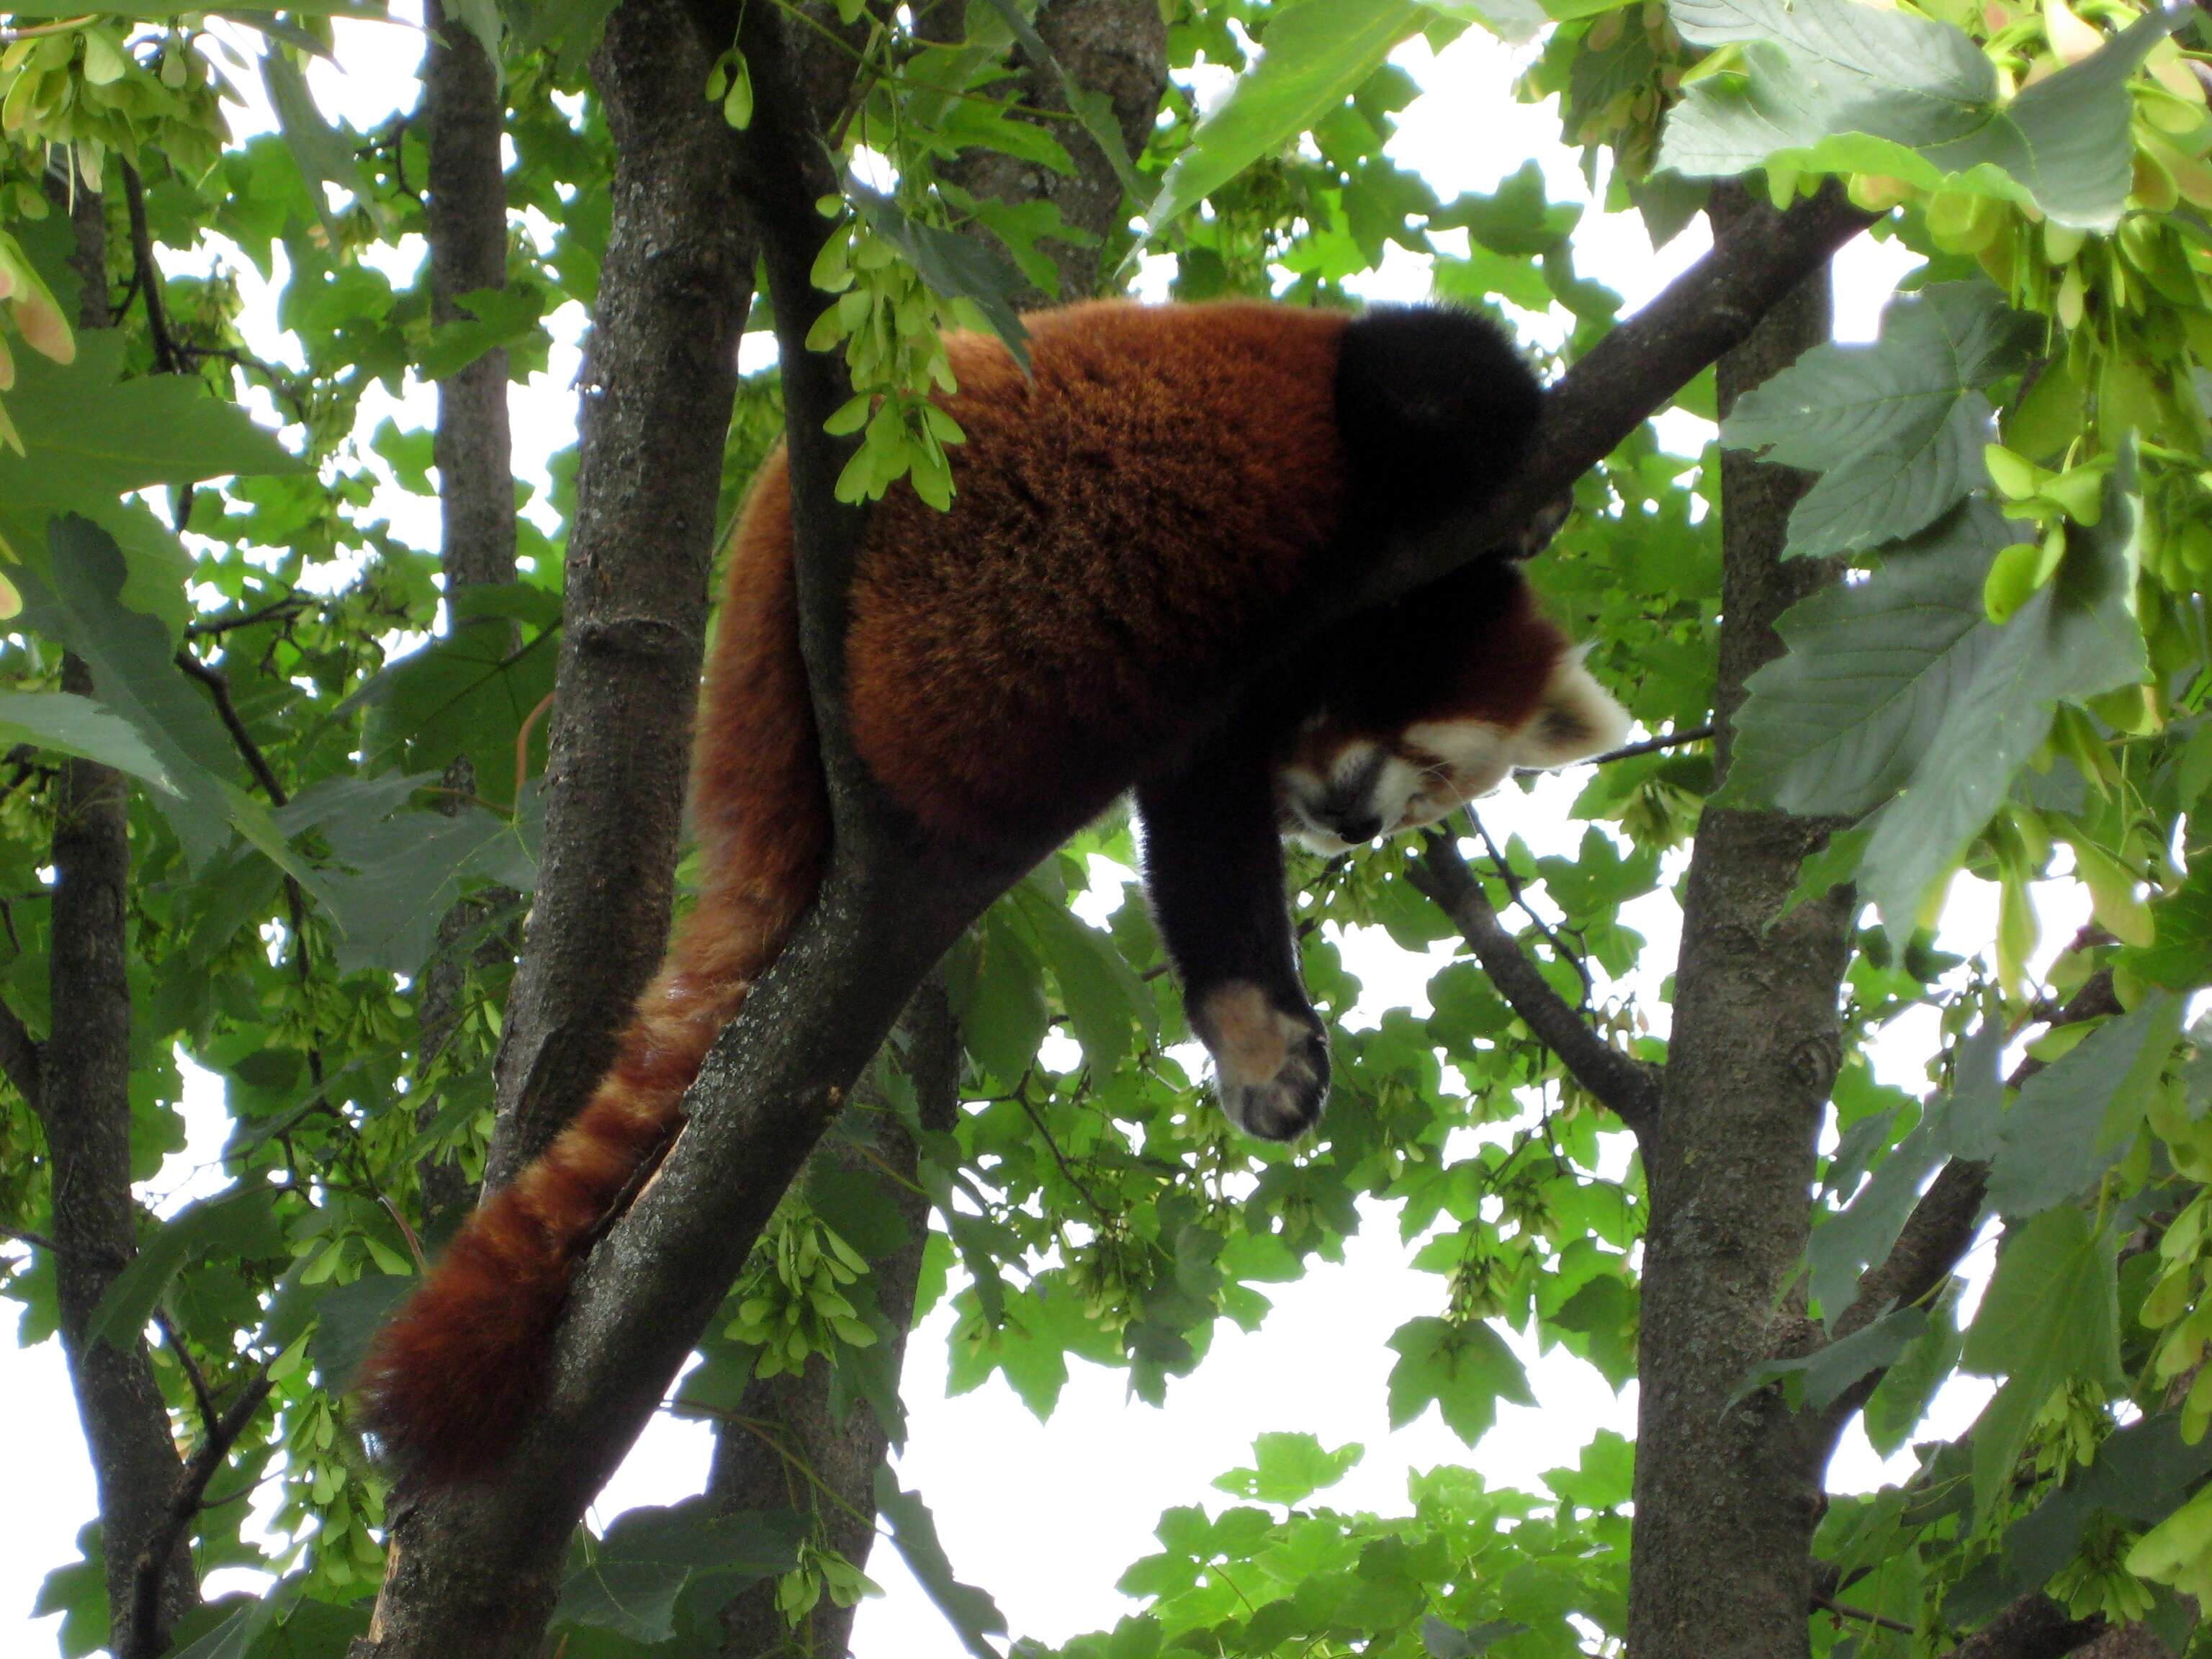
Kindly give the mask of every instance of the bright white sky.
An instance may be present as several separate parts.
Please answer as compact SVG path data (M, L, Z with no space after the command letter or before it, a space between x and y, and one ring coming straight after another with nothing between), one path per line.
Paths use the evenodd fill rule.
M1540 1407L1500 1407L1498 1425L1471 1454L1433 1413L1393 1434L1385 1417L1386 1340L1405 1320L1439 1310L1444 1281L1410 1269L1389 1207L1376 1206L1340 1266L1316 1265L1300 1283L1275 1287L1275 1311L1255 1335L1224 1324L1199 1372L1172 1385L1164 1409L1128 1398L1121 1375L1078 1362L1052 1421L1040 1425L999 1378L957 1400L943 1394L949 1312L941 1306L912 1338L905 1382L913 1436L898 1474L931 1504L956 1571L996 1595L1015 1633L1058 1643L1132 1610L1112 1586L1125 1566L1149 1551L1158 1512L1175 1504L1228 1504L1210 1480L1243 1462L1257 1432L1305 1429L1332 1446L1359 1441L1367 1456L1327 1498L1339 1507L1402 1511L1407 1471L1470 1460L1494 1483L1534 1487L1543 1470L1571 1464L1599 1427L1633 1434L1634 1386L1617 1398L1589 1366L1516 1338ZM1516 105L1510 87L1529 56L1472 32L1438 56L1415 40L1396 57L1431 94L1403 112L1392 153L1445 197L1488 190L1534 156L1555 201L1589 200L1575 155L1560 145L1556 108ZM27 1616L41 1577L74 1556L74 1534L94 1510L94 1493L57 1345L25 1352L0 1345L0 1392L16 1425L7 1473L18 1501L0 1507L0 1650L52 1654L58 1620ZM363 128L416 101L419 37L409 27L339 22L338 67L318 63L309 77L325 112ZM551 319L557 339L548 371L511 395L518 472L544 485L544 459L574 440L574 380L582 318L573 306ZM1656 254L1633 216L1586 222L1575 243L1578 266L1640 305L1705 249L1702 222ZM855 1651L909 1659L959 1659L963 1648L887 1547L868 1566L887 1594L860 1609ZM708 1455L705 1429L659 1419L593 1510L599 1523L635 1504L673 1502L698 1490ZM167 1163L145 1195L165 1210L224 1183L217 1161L225 1128L216 1079L199 1073L187 1087L191 1145ZM1866 340L1906 258L1863 239L1838 261L1838 335ZM1493 799L1484 811L1495 833L1553 847L1580 838L1563 820L1577 785L1571 777ZM1369 988L1369 1010L1413 1002L1435 962L1407 958L1379 935L1346 941L1347 963ZM1875 1057L1885 1079L1917 1091L1933 1023L1907 1021ZM1994 932L1990 894L1961 879L1945 933L1953 949L1985 948ZM1371 298L1419 299L1428 288L1421 261L1394 247L1383 270L1360 285ZM416 545L437 544L433 504L391 487L377 505ZM1653 941L1651 963L1671 964L1676 911L1664 892L1643 900L1626 920ZM241 259L249 336L264 356L289 356L275 329L273 303ZM428 389L416 385L397 407L378 392L363 402L363 437L387 414L427 427L434 412ZM1883 1467L1855 1433L1833 1471L1841 1489L1879 1485ZM1928 1432L1954 1433L1978 1411L1984 1392L1967 1384L1941 1399ZM1692 454L1711 430L1689 416L1671 416L1663 431L1671 446ZM1559 319L1524 319L1526 334L1548 345L1565 332ZM2046 958L2080 918L2045 915ZM413 239L385 263L404 280L422 253ZM268 126L265 109L234 117L242 132ZM250 1587L247 1575L218 1575L210 1592ZM1647 1007L1656 1008L1656 970L1637 986Z

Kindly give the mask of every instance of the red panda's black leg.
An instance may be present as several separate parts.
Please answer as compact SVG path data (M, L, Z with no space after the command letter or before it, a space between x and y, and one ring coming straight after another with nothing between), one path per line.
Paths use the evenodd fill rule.
M1201 747L1176 770L1139 784L1135 797L1144 828L1145 879L1160 932L1181 979L1191 1024L1213 1056L1224 1110L1244 1131L1267 1139L1293 1139L1319 1121L1330 1077L1325 1030L1302 989L1284 889L1284 868L1266 745L1250 734L1233 732Z

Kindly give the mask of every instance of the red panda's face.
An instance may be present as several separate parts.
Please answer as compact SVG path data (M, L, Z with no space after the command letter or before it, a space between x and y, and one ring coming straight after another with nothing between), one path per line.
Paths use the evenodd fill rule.
M1576 652L1559 657L1534 710L1516 726L1468 715L1441 714L1386 732L1357 729L1322 710L1308 718L1275 773L1276 793L1281 830L1320 853L1333 854L1374 839L1433 823L1496 787L1513 770L1555 768L1619 745L1628 725L1626 712L1592 678Z

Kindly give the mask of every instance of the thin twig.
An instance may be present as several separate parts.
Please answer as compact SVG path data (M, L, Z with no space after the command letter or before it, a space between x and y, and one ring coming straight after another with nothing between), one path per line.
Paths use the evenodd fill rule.
M1013 1097L1035 1127L1064 1177L1073 1185L1102 1224L1110 1224L1107 1212L1070 1166L1052 1133L1027 1097L1025 1078L1023 1086L1018 1088Z
M219 717L252 773L273 805L280 808L289 804L289 798L234 706L228 678L218 669L202 661L187 650L179 649L173 658L180 670L209 688Z
M1911 1635L1918 1633L1915 1626L1821 1595L1815 1595L1813 1604L1815 1608L1883 1629Z
M64 1248L51 1237L31 1230L12 1225L0 1224L0 1237L13 1239L48 1251L58 1255L64 1254Z
M1581 956L1567 948L1563 940L1528 902L1522 884L1512 871L1510 863L1471 805L1466 810L1467 817L1482 843L1516 908L1520 909L1548 942L1556 955L1573 968L1583 987L1581 1010L1586 1013L1594 993L1594 982Z
M169 1350L175 1354L184 1369L200 1413L204 1434L210 1441L218 1431L220 1416L204 1374L185 1346L182 1336L167 1314L157 1307L152 1316Z
M160 272L155 262L142 180L134 165L124 161L121 168L135 271L134 280L143 298L156 373L180 373L186 367L173 342L163 300Z
M1711 722L1628 744L1595 757L1588 763L1601 765L1640 756L1669 750L1710 739L1716 735L1717 728Z
M1640 1133L1656 1114L1660 1091L1659 1070L1613 1047L1553 988L1507 929L1448 835L1431 830L1424 835L1423 858L1407 870L1408 881L1449 915L1495 987L1531 1032L1551 1048L1576 1081Z
M276 616L298 612L312 607L314 601L307 595L291 594L248 612L223 615L187 623L185 629L185 638L191 639L216 637L232 630L251 626Z

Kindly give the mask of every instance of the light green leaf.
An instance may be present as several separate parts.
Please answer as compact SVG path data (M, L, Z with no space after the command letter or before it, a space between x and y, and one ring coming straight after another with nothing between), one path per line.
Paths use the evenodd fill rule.
M1762 1362L1748 1373L1729 1400L1730 1407L1767 1383L1792 1376L1801 1376L1804 1407L1814 1412L1821 1411L1869 1372L1889 1366L1926 1330L1928 1321L1924 1311L1915 1307L1892 1310L1852 1334L1829 1342L1808 1355Z
M1727 177L1776 161L1809 172L1860 171L1893 175L1929 190L1947 183L2035 206L2059 225L2108 231L2116 226L2133 178L2127 76L2175 22L2154 11L2084 59L1998 103L1995 74L1976 43L1952 25L1839 0L1673 0L1668 14L1686 39L1707 46L1736 43L1741 52L1730 69L1695 80L1668 122L1657 167L1694 177Z
M1431 1316L1410 1321L1392 1337L1389 1346L1401 1356L1389 1374L1388 1387L1390 1422L1394 1429L1414 1419L1433 1401L1449 1428L1472 1446L1493 1424L1499 1398L1524 1405L1534 1405L1522 1363L1486 1321L1459 1324Z
M1273 14L1266 31L1261 60L1237 80L1225 101L1202 121L1188 149L1170 165L1146 222L1152 235L1261 157L1279 149L1340 104L1379 65L1390 50L1419 27L1423 9L1410 0L1292 0Z
M1249 1501L1288 1506L1298 1505L1314 1492L1336 1484L1361 1459L1364 1448L1354 1442L1331 1451L1323 1449L1319 1440L1310 1433L1277 1432L1261 1434L1254 1443L1255 1467L1233 1469L1213 1480L1214 1488Z

